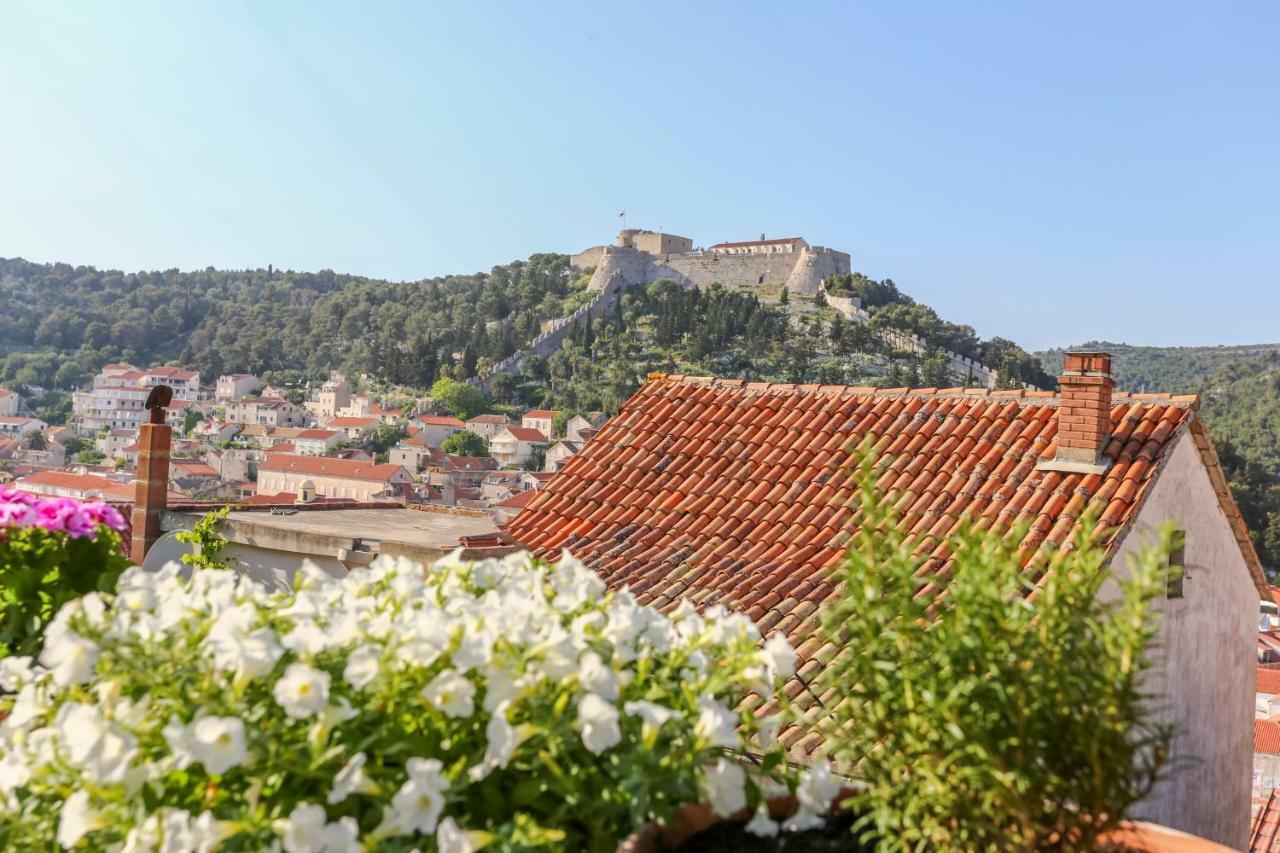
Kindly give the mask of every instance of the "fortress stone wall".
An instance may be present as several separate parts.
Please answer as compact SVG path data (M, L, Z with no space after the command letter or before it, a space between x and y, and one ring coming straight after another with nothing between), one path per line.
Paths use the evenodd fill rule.
M590 287L598 290L615 277L620 276L631 286L668 278L686 286L707 287L717 282L727 287L742 287L766 284L784 285L791 294L814 296L825 277L851 272L851 260L849 254L818 246L807 246L797 252L750 254L727 254L704 251L671 252L647 251L643 247L692 245L690 240L672 235L624 231L620 234L619 245L593 247L571 257L571 264L580 269L596 267Z

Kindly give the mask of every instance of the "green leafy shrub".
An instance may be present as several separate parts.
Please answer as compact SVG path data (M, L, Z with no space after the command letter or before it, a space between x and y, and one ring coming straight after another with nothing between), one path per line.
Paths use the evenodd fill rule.
M40 498L23 492L0 488L0 659L9 654L29 655L39 651L43 627L64 603L92 591L111 589L129 561L123 556L121 532L128 528L115 508L100 502L81 503L67 498Z
M182 530L175 533L175 538L179 541L193 546L193 553L182 555L182 563L199 568L214 569L226 569L231 567L230 562L219 559L219 555L229 542L222 535L220 529L230 510L228 505L204 514L193 526L191 530Z
M894 510L874 490L870 461L862 470L861 525L838 575L844 590L822 613L822 630L841 652L816 676L815 694L836 696L813 724L824 734L838 768L864 785L849 805L862 816L854 829L880 840L881 849L1043 850L1092 848L1097 835L1115 827L1159 779L1172 731L1152 718L1152 700L1142 686L1150 665L1148 650L1157 628L1150 604L1165 591L1174 533L1164 530L1156 544L1133 559L1128 576L1105 570L1106 554L1089 540L1094 528L1087 522L1068 548L1053 553L1037 583L1020 568L1015 537L968 527L954 538L950 575L921 577L921 561L898 530Z

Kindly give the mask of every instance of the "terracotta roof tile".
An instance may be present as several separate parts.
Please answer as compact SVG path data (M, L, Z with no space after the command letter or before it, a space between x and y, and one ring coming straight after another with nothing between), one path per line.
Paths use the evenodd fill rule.
M1255 737L1254 752L1280 755L1280 722L1264 719L1255 719Z
M669 607L682 595L697 604L722 603L752 614L765 630L785 630L794 644L803 648L812 635L814 614L835 586L825 579L855 524L850 448L871 432L882 448L880 484L903 512L902 527L921 554L937 557L935 571L946 572L949 553L941 544L966 514L1003 529L1022 522L1031 526L1020 546L1024 564L1040 559L1071 535L1083 511L1100 511L1111 528L1098 534L1108 548L1136 513L1165 453L1189 426L1196 435L1193 400L1114 398L1111 414L1114 438L1106 451L1116 463L1103 475L1036 470L1036 461L1054 454L1057 399L1047 394L987 394L983 388L915 391L756 383L656 375L548 483L542 496L510 521L513 538L552 560L567 546L614 587L629 585L642 602ZM1202 456L1212 449L1206 435L1196 437Z
M1261 800L1255 800L1250 835L1249 850L1253 853L1273 853L1280 850L1280 789L1272 789L1265 792Z

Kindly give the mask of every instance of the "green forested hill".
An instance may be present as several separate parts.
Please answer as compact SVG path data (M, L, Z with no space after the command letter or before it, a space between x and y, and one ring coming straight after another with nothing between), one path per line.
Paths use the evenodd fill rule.
M82 385L106 361L175 362L198 369L207 381L222 373L244 371L293 388L338 369L383 385L423 391L438 378L469 379L529 343L548 320L566 315L590 298L586 275L573 275L566 255L540 254L481 273L397 283L324 271L314 273L269 269L143 272L135 273L0 258L0 383L34 385L66 391ZM575 335L574 346L588 345L590 365L575 359L573 351L534 361L529 374L502 383L504 396L519 394L525 402L557 402L581 398L583 406L611 410L643 381L646 368L664 365L770 380L810 381L846 378L902 384L946 384L957 380L939 369L940 357L889 351L861 325L840 322L822 300L794 300L721 289L707 294L652 286L627 292L619 316L596 331L618 339L602 351ZM933 347L950 349L1001 368L1010 381L1051 382L1028 354L1007 339L980 340L971 327L947 322L885 281L853 275L831 283L835 291L863 297L872 313L871 326L913 332Z
M1113 353L1113 372L1119 389L1138 392L1198 393L1223 368L1280 351L1280 343L1237 346L1169 347L1132 346L1127 344L1092 340L1071 349L1095 349ZM1061 371L1063 350L1055 349L1037 354L1046 370L1056 376Z
M1200 394L1202 401L1201 413L1212 434L1241 510L1249 525L1261 557L1268 568L1280 568L1280 344L1207 347L1138 347L1110 342L1088 342L1077 349L1095 348L1112 353L1117 386L1125 390ZM1062 349L1039 354L1047 370L1056 373L1061 367Z

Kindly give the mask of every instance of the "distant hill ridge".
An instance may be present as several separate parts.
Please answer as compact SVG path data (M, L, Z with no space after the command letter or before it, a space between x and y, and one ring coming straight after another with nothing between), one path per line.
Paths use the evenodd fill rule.
M1136 392L1201 393L1224 367L1280 353L1280 343L1236 345L1171 347L1140 346L1104 341L1090 341L1073 347L1047 350L1036 354L1047 372L1057 376L1061 371L1063 353L1069 349L1099 349L1113 354L1113 372L1119 389Z

